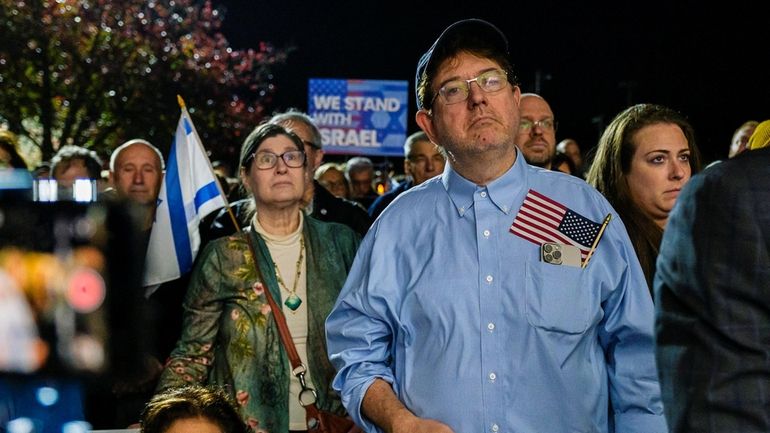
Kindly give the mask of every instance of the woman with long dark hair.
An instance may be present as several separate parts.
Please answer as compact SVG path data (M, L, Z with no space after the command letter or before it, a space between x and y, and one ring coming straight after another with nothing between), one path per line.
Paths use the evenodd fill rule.
M586 177L587 182L597 188L615 208L625 225L642 267L649 287L651 289L659 247L668 216L683 186L701 167L693 128L681 114L667 107L651 104L639 104L628 108L617 115L604 131L600 139L593 162Z

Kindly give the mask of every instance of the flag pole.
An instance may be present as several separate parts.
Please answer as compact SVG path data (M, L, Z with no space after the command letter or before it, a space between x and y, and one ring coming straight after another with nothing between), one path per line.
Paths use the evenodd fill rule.
M242 230L233 212L228 199L224 193L217 178L216 186L220 194L224 198L225 207L237 231L241 232ZM214 173L213 167L209 159L205 148L203 148L202 142L192 121L190 121L190 127L191 127L204 156L211 172ZM181 95L177 95L177 101L186 118L190 118L189 112L187 111L185 102Z

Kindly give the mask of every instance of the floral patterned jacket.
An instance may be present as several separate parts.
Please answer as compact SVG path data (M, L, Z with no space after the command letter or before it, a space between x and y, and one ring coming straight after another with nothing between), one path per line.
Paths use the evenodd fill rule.
M279 305L283 302L268 249L261 237L252 228L245 234L239 233L210 242L198 258L183 305L184 318L182 335L167 362L158 385L158 391L191 383L220 385L225 388L237 402L243 419L257 432L288 432L288 400L291 369L268 304L264 296L264 288L268 287ZM360 241L359 236L345 225L322 222L306 216L303 231L307 248L308 360L313 385L318 394L318 408L340 414L345 414L339 398L330 385L336 372L327 357L324 327L325 321L344 283ZM267 281L258 281L246 239L247 235L252 237L261 271Z

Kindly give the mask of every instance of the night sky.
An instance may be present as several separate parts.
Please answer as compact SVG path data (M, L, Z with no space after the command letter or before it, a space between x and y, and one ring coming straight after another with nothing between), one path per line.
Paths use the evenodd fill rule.
M447 25L462 18L483 18L497 25L507 35L523 92L538 92L548 100L559 123L557 139L576 138L584 152L595 145L601 131L618 112L632 104L646 102L662 104L684 113L695 127L698 144L706 162L725 157L733 131L744 121L770 119L770 76L767 65L770 28L762 3L720 2L709 8L698 2L612 2L540 1L536 2L468 1L457 7L454 2L380 1L218 0L226 9L223 32L234 48L243 49L267 40L280 47L295 46L287 64L276 71L277 92L272 108L307 108L307 78L342 78L408 80L413 90L416 61ZM416 131L414 96L410 91L409 133Z

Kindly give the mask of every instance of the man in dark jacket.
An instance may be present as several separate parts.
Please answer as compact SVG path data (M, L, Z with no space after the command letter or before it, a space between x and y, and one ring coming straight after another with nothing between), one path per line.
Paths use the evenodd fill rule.
M369 214L372 220L376 219L379 215L398 195L412 187L418 185L427 180L442 173L445 165L445 158L438 147L431 142L422 130L407 137L404 146L404 169L407 179L392 190L377 198L368 209Z
M770 208L770 148L749 151L709 168L691 179L682 191L671 214L662 240L654 283L656 312L657 357L664 408L670 431L711 433L724 432L769 432L770 428Z

